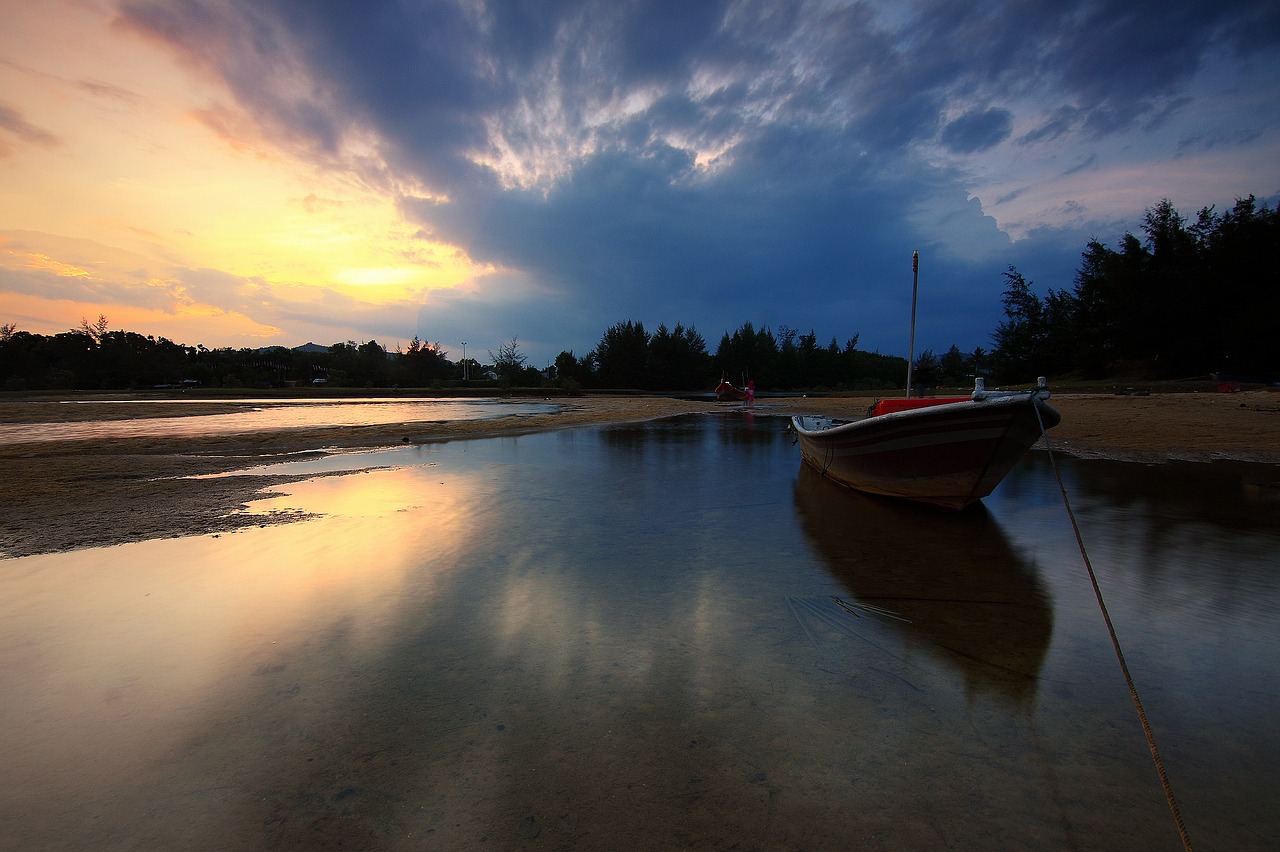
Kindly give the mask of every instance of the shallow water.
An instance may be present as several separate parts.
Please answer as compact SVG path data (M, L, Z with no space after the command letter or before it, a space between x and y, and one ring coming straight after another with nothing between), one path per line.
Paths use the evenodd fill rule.
M253 511L307 510L324 518L242 532L0 561L0 756L8 782L0 787L1 848L258 848L272 844L396 848L1002 848L1095 849L1178 848L1179 841L1047 461L1034 452L978 510L955 516L867 498L833 486L802 466L779 418L735 414L408 447L339 458L362 471L289 484ZM1280 640L1276 468L1236 465L1145 466L1057 459L1192 840L1202 849L1266 848L1280 827L1280 797L1271 781L1280 765ZM300 461L289 472L327 472L321 463Z
M483 399L428 399L373 400L237 400L226 404L241 409L230 413L196 416L183 416L180 409L186 402L209 403L205 400L145 400L149 405L174 405L175 416L19 424L12 424L0 431L0 444L18 444L43 441L94 440L146 437L190 437L236 434L299 428L455 421L554 413L560 407L552 403ZM67 402L66 405L93 406L92 401ZM117 407L128 403L112 400Z

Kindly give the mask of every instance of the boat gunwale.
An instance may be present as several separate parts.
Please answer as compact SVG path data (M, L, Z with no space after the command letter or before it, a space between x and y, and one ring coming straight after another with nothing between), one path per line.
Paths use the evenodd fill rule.
M1047 395L1039 389L1025 392L1002 392L999 396L993 395L980 399L970 399L933 405L876 415L868 415L861 418L847 421L815 415L792 415L792 428L801 436L820 438L868 429L874 424L893 424L904 420L923 419L926 415L1004 408L1032 402L1052 413L1053 423L1045 423L1046 428L1058 423L1061 417L1053 418L1059 413L1047 401ZM832 425L819 429L807 428L802 424L807 420L827 421Z

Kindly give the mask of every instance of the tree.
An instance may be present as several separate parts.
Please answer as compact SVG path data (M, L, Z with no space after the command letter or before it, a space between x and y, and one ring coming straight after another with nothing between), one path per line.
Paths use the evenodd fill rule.
M573 389L585 386L591 381L591 365L589 355L579 359L570 350L561 352L554 361L557 382L560 386Z
M798 386L802 372L800 340L800 336L797 330L787 325L783 324L778 327L776 338L778 350L776 379L778 388L792 389Z
M953 344L949 349L939 360L939 383L954 386L962 386L967 384L967 370L964 356L957 345ZM915 369L918 373L919 364Z
M1065 290L1049 290L1044 299L1042 316L1043 336L1038 353L1039 363L1034 366L1038 375L1061 375L1073 370L1077 354L1076 316L1077 304L1073 294Z
M451 374L453 365L446 359L439 343L431 344L424 343L415 335L397 363L404 380L402 384L409 386L422 386L449 378Z
M874 389L899 388L904 386L907 372L908 363L906 358L866 352L846 346L846 350L842 354L834 350L835 342L833 338L831 348L834 356L839 355L844 376L838 384L843 387L866 390ZM856 339L848 342L855 343Z
M1144 354L1152 367L1166 374L1181 372L1204 360L1204 337L1202 324L1213 298L1206 278L1201 246L1169 199L1165 199L1145 213L1143 224L1150 260L1143 276L1141 297L1145 308L1144 338L1147 345ZM1197 227L1211 227L1212 213L1205 210Z
M1121 257L1094 238L1088 244L1082 256L1082 263L1075 276L1075 289L1077 308L1077 354L1076 363L1084 376L1089 377L1101 377L1119 352L1122 329L1115 312L1117 297L1113 275Z
M796 348L796 362L794 371L791 375L788 387L795 388L806 388L829 387L834 384L834 365L823 356L824 352L817 342L816 334L812 328L808 333L799 336Z
M390 384L391 365L387 351L374 339L358 345L357 350L359 356L357 373L353 375L354 384L375 387L384 387Z
M779 352L775 337L767 326L758 331L748 321L730 335L725 333L715 355L715 366L719 372L735 381L754 379L759 387L770 388L779 386L777 366Z
M942 373L941 362L931 349L926 349L917 357L913 370L913 384L919 389L936 387L940 381Z
M1035 365L1041 353L1045 334L1044 323L1044 306L1029 284L1015 268L1011 266L1005 274L1006 288L1002 300L1006 319L1000 323L992 338L995 345L994 357L1000 382L1018 381L1037 369Z
M981 347L975 347L974 351L965 356L966 377L972 376L975 377L988 375L990 371L990 355L986 350Z
M520 350L517 340L514 336L509 342L501 344L496 355L491 350L489 353L500 381L509 385L516 385L521 383L525 370L526 357Z
M648 372L649 336L642 323L628 320L607 329L592 355L596 370L597 383L602 387L621 388L644 388L649 386Z
M1280 349L1274 343L1274 319L1280 315L1280 210L1258 205L1254 196L1237 200L1233 209L1215 218L1211 239L1205 241L1204 255L1207 280L1212 283L1212 304L1202 328L1212 346L1205 356L1210 369L1243 375L1256 374L1273 379L1280 378Z
M108 321L106 317L100 314L96 322L91 324L83 317L80 324L75 330L73 330L93 340L95 344L100 343L102 339L108 332Z
M653 389L686 390L709 386L712 380L705 341L695 328L686 328L679 323L670 332L664 324L660 324L657 331L649 338L647 359L649 387Z

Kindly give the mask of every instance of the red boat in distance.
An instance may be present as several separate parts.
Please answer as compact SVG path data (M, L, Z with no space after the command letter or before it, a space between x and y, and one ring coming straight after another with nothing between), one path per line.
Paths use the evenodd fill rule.
M749 405L754 401L755 393L754 380L749 380L745 389L734 386L722 376L720 384L716 387L715 394L717 401L727 400L740 401L746 401Z

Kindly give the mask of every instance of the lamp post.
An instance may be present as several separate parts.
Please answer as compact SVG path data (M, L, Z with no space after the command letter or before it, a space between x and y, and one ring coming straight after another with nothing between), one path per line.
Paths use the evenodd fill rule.
M463 348L463 354L464 382L468 381L468 369L465 352L465 348L467 344L466 341L462 341L461 344Z
M906 386L906 397L910 400L912 391L912 381L914 361L914 340L918 283L918 268L919 262L918 251L913 251L913 288L911 308L909 352L908 363L908 370Z

